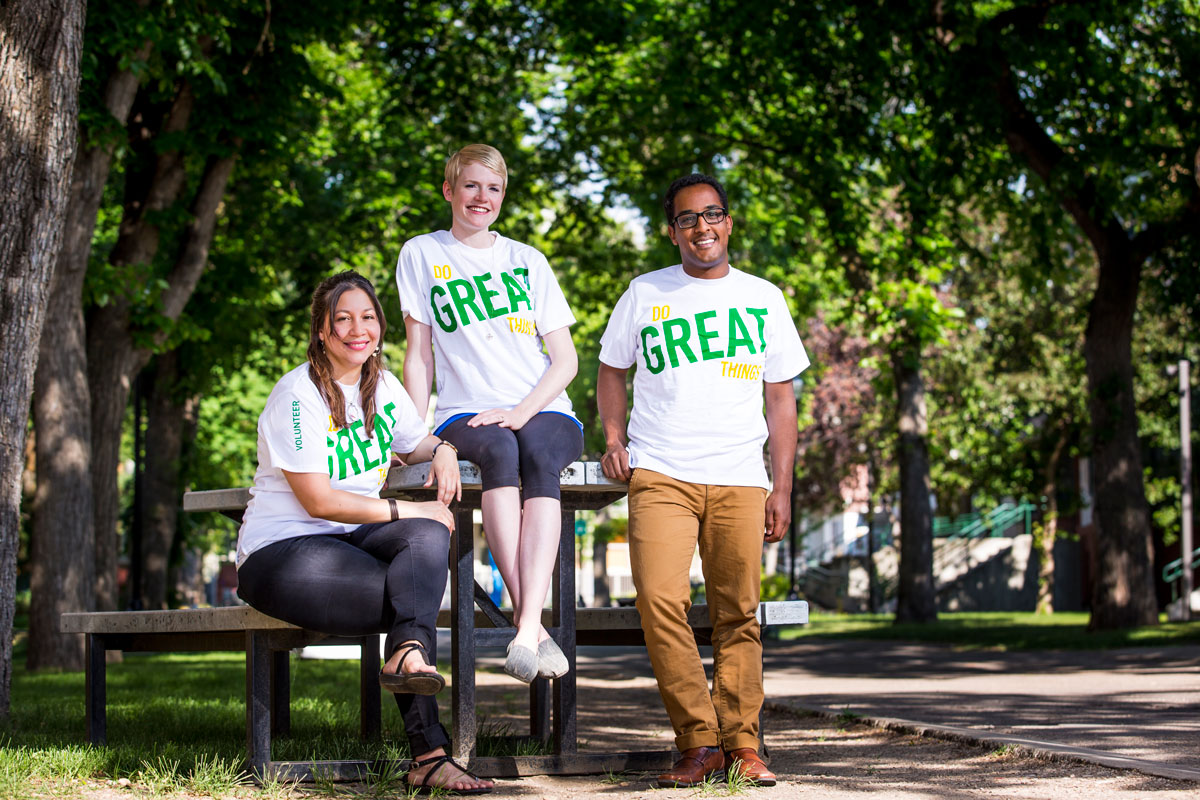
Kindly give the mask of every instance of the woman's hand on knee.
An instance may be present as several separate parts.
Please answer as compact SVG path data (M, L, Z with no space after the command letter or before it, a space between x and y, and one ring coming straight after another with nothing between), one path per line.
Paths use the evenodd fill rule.
M447 505L439 500L417 502L406 502L400 504L402 517L429 519L443 524L452 532L454 528L454 516Z
M471 427L478 427L492 424L513 430L519 430L529 421L529 417L514 409L500 409L496 408L481 412L470 419L467 424Z

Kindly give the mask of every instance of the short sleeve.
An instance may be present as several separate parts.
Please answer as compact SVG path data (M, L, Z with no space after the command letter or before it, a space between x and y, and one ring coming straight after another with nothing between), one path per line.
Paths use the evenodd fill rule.
M632 286L619 299L610 316L601 340L600 361L609 366L620 369L627 369L632 366L636 358L636 336L633 330L632 317L634 304Z
M811 364L782 294L777 294L770 307L768 325L771 337L767 347L763 378L767 382L775 383L789 381L802 372Z
M536 299L535 312L535 322L540 333L545 333L572 325L576 320L551 268L544 256L540 252L533 250L528 264L531 287Z
M403 313L424 324L431 325L429 310L424 301L426 290L423 285L420 247L415 240L409 240L402 248L396 267L396 279L398 292Z
M404 454L411 453L428 435L428 431L423 420L419 416L410 398L398 379L389 372L385 372L382 379L387 385L389 400L394 406L393 439L391 448L393 452Z
M307 388L298 381L293 387L273 394L260 419L259 429L260 435L268 450L272 467L292 472L328 474L327 439L330 422L329 410L315 387Z

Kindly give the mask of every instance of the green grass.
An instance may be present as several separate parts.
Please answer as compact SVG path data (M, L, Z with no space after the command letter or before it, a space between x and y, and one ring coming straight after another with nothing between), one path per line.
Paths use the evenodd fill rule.
M286 797L288 787L272 782L256 790L246 785L250 777L241 771L245 756L245 665L241 653L127 654L123 662L107 666L108 746L92 747L86 740L83 673L27 673L21 647L14 655L10 719L0 724L0 798L78 796L78 781L129 779L139 796ZM398 761L410 758L399 712L389 696L383 698L383 741L367 744L358 739L358 662L291 659L291 736L275 740L272 757L281 761L300 759ZM395 770L368 780L365 790L368 795L404 796ZM440 704L447 723L451 707L448 695Z
M1113 631L1087 632L1087 612L1063 612L1047 615L1019 612L960 612L940 614L937 622L929 624L894 624L892 615L867 614L853 615L812 614L808 625L787 628L781 631L780 639L788 640L811 637L843 639L904 640L946 644L966 649L1032 650L1057 649L1090 650L1143 646L1200 645L1200 621L1185 623L1164 622L1156 626Z

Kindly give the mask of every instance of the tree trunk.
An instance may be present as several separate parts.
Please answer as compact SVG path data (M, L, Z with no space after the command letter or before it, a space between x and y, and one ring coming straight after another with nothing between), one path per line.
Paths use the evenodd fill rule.
M92 404L92 485L94 502L95 560L95 593L97 610L115 610L117 603L117 560L120 548L117 527L120 500L116 480L122 425L132 380L148 361L151 352L134 344L131 328L131 301L121 295L105 306L95 309L88 320L87 345L88 380ZM176 149L158 153L152 178L144 191L126 199L117 241L110 256L111 263L119 266L151 263L157 254L160 234L153 214L174 205L183 189L186 177L183 155ZM194 95L189 83L182 83L160 130L146 135L180 133L187 128L194 105Z
M594 586L593 607L607 607L611 605L611 594L607 574L607 553L608 539L593 535L593 578Z
M8 718L12 669L12 627L15 604L16 557L19 537L20 486L26 431L37 351L33 344L40 340L49 284L62 237L63 211L68 194L75 151L79 80L85 3L66 0L11 0L0 5L0 147L0 286L0 361L5 375L0 383L0 559L0 717Z
M930 504L930 487L925 389L920 370L919 356L910 345L893 357L893 372L898 393L899 431L897 459L900 483L900 554L896 622L936 622L937 614L933 571L932 514Z
M177 531L178 511L181 504L180 468L189 401L179 399L177 387L180 373L180 351L176 349L156 357L153 377L146 400L146 424L142 505L143 536L142 585L141 609L151 610L168 608L168 571L169 557Z
M1143 483L1143 468L1137 430L1131 349L1132 333L1141 267L1125 246L1115 246L1099 253L1098 285L1092 301L1084 342L1092 432L1095 491L1096 554L1089 630L1104 630L1158 624L1149 515Z
M187 528L178 525L178 511L176 511L176 532L167 556L167 588L165 594L165 601L168 607L175 605L198 606L205 602L205 591L201 575L202 555L193 548L188 549L186 539ZM177 505L181 504L181 494L189 480L185 470L194 449L199 423L200 394L191 394L182 405L183 416L180 421L181 437L181 448L178 460L180 471L177 481ZM181 347L177 352L181 363L187 364L187 350Z
M1132 333L1142 262L1187 230L1195 230L1195 199L1170 226L1152 225L1135 236L1143 242L1136 250L1118 215L1107 208L1091 177L1070 183L1062 175L1087 172L1080 164L1070 172L1063 167L1081 154L1064 152L1024 104L1013 78L1013 71L997 50L989 55L1004 64L994 88L1005 114L1004 131L1010 151L1047 183L1063 211L1070 215L1094 248L1099 266L1096 292L1093 296L1084 343L1096 487L1096 557L1089 630L1108 629L1157 624L1149 513L1144 488L1132 378Z
M94 569L93 500L91 477L91 407L87 379L85 326L82 307L82 291L98 211L111 166L115 141L80 151L76 159L65 217L63 239L48 300L48 317L57 323L40 342L33 407L38 449L38 484L34 504L31 548L32 584L27 668L84 669L83 636L57 633L60 613L94 608ZM114 72L105 87L105 106L120 127L125 125L137 91L138 79L130 69ZM148 43L133 58L141 62L150 54Z
M95 498L97 609L114 610L117 603L117 576L119 495L117 481L121 427L133 377L148 363L152 350L134 343L130 300L121 298L95 312L88 324L88 371L92 397L93 451L93 490ZM186 232L175 263L167 277L162 302L162 316L171 321L179 318L204 269L215 226L217 211L236 161L235 153L209 158L192 206L192 220ZM123 257L137 257L147 264L157 250L158 232L153 223L143 220L128 228L130 239L121 250ZM160 180L175 181L170 171L159 168L148 195L156 205L165 201L168 195L161 192ZM154 337L160 343L166 334L162 331Z
M1036 614L1049 614L1054 612L1055 569L1054 548L1057 536L1058 509L1057 500L1057 476L1062 454L1065 450L1068 438L1066 426L1062 425L1055 430L1056 436L1052 450L1044 467L1044 478L1042 494L1046 501L1041 528L1038 534L1037 547L1039 558L1038 594L1036 606Z
M876 478L875 458L873 454L868 463L868 494L866 560L865 566L868 577L868 611L873 614L878 613L881 603L878 571L876 567L875 557L876 553L875 514L874 509L880 504L876 502L875 493L879 488L879 482Z

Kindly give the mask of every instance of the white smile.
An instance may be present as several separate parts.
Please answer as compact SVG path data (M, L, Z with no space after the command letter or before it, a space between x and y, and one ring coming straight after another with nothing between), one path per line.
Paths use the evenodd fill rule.
M367 349L370 345L370 341L356 342L346 342L344 343L346 347L352 350L359 351Z
M697 239L693 243L694 247L701 249L704 249L715 245L717 241L715 237Z
M490 209L485 207L475 206L468 206L467 210L475 214L486 214L490 213Z

